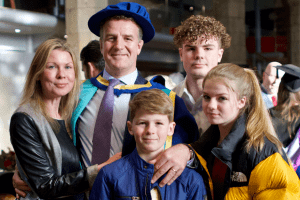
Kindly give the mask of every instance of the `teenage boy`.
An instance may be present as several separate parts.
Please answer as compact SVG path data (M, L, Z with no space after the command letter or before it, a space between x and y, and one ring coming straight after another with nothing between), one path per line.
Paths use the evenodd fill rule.
M175 30L174 39L174 44L178 47L179 53L186 75L185 79L174 88L172 89L178 96L182 98L188 110L194 117L197 123L200 136L205 132L210 125L203 111L202 106L203 92L202 83L207 73L221 61L225 49L230 47L231 43L231 36L226 31L226 27L219 21L212 17L206 16L206 17L199 15L193 15L184 21ZM173 171L165 166L169 163L173 163L179 154L183 158L190 156L188 150L189 150L187 146L181 146L180 151L169 149L159 156L155 164L156 172L152 181L153 183L157 181L161 174L166 173L169 169L169 174ZM181 160L177 159L176 165L178 169L171 181L165 180L161 181L160 186L168 183L169 184L179 176L182 168L186 167L186 161L182 159Z
M139 92L129 104L130 110L130 121L127 121L128 131L135 138L136 144L136 149L128 155L102 168L99 173L94 183L89 200L126 198L135 199L160 199L169 200L178 199L182 200L187 199L195 199L200 200L206 198L206 192L202 177L194 170L186 168L180 176L170 186L159 187L157 182L153 184L149 183L154 173L154 165L148 163L158 156L164 149L167 137L173 135L175 127L175 122L173 121L174 111L172 100L169 97L163 90L155 89Z
M178 48L181 60L186 73L186 78L173 89L174 92L184 100L186 106L195 119L198 126L200 135L203 134L210 125L202 109L202 95L203 91L202 84L203 80L207 73L221 61L224 49L229 48L231 43L231 38L227 32L225 26L219 21L212 17L197 15L193 15L185 20L181 25L176 28L174 38L174 43Z

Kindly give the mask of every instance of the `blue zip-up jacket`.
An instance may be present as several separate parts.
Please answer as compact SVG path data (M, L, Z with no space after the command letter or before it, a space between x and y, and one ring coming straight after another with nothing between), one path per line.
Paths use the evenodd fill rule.
M97 200L128 199L151 200L151 196L150 192L153 188L157 188L161 199L166 200L173 200L177 199L184 200L203 200L206 196L206 192L203 180L200 174L193 170L188 168L186 168L183 172L171 185L167 185L161 188L158 185L163 178L159 179L155 184L151 184L151 180L154 173L154 165L148 163L139 156L136 149L132 153L110 164L103 167L98 174L93 186L90 196L90 200Z

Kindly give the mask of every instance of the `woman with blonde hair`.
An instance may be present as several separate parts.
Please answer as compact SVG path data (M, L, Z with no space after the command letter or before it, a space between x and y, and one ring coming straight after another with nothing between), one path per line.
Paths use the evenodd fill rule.
M295 172L289 164L286 154L282 151L282 145L276 135L266 108L262 98L258 81L253 71L248 69L244 69L236 65L229 63L225 63L217 66L208 73L203 82L203 109L211 125L196 143L191 144L196 152L204 171L199 172L206 174L208 186L212 199L297 199L300 197L299 180Z
M84 199L84 192L91 188L91 178L93 174L96 175L98 171L97 165L85 169L81 169L80 156L72 142L69 126L72 113L77 104L79 91L80 87L79 72L75 55L68 44L64 40L58 39L49 39L41 44L38 48L36 52L27 75L21 103L11 118L10 130L11 140L13 146L16 153L17 161L17 167L21 177L30 187L31 191L27 193L26 199L53 199L57 198L66 199Z
M279 86L278 97L278 102L277 106L270 109L270 116L271 114L273 124L280 141L282 142L285 150L288 156L291 160L293 164L295 171L300 165L300 147L299 143L300 131L300 77L300 68L294 65L288 64L281 66L277 66L275 67L284 71L285 71L285 75L283 77Z

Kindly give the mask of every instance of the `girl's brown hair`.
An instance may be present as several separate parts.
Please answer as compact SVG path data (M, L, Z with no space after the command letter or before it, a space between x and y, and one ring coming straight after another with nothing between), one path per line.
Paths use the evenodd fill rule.
M283 118L283 120L287 122L288 131L291 138L295 136L296 132L294 132L294 126L295 126L294 122L295 122L299 119L300 115L300 108L299 104L300 100L300 91L294 93L289 91L285 86L283 82L281 82L278 91L278 103L276 107L274 107L274 110L278 111L279 118Z

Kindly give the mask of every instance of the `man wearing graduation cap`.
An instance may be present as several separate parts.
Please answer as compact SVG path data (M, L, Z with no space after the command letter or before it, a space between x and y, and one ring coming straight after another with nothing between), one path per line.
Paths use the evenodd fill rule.
M277 105L277 97L278 87L280 83L281 79L284 74L285 73L281 70L276 69L275 66L281 66L281 63L277 62L270 62L263 73L263 81L261 85L261 89L262 91L261 93L264 101L268 109L273 107Z
M173 137L168 138L165 145L167 150L163 153L175 154L178 156L172 156L173 160L166 159L163 169L168 169L168 173L164 178L165 183L172 183L181 173L186 168L182 164L182 159L187 161L193 158L193 153L186 144L190 143L197 140L199 136L197 125L193 117L186 108L182 99L173 92L165 88L164 86L153 81L148 82L139 73L136 66L137 58L141 51L144 43L148 42L155 36L155 31L145 7L133 2L122 2L115 5L110 5L95 14L89 19L88 24L89 28L95 35L100 36L100 49L105 61L105 69L97 77L89 79L82 84L82 88L79 103L73 114L71 124L74 143L77 147L82 156L83 166L94 166L93 170L95 177L100 169L105 165L120 158L120 151L123 156L132 152L135 148L135 142L133 137L128 132L126 125L129 114L129 101L138 92L155 88L161 89L169 95L173 102L175 110L174 120L176 125ZM190 155L188 158L184 155ZM169 156L161 156L164 158ZM162 177L162 173L158 172Z
M279 86L278 95L278 103L276 107L270 109L270 116L271 114L273 124L279 139L282 143L288 156L292 160L294 169L300 166L300 147L299 143L300 117L300 106L299 108L300 100L300 68L294 65L290 64L279 66L275 67L285 72L283 77Z
M145 7L133 2L122 2L115 5L108 6L91 17L88 23L89 28L95 35L100 36L100 49L105 61L105 70L96 77L86 81L83 85L79 105L73 114L72 123L73 137L75 145L80 148L83 159L86 166L97 164L105 163L108 158L122 151L123 156L132 152L135 148L135 142L133 137L128 132L126 125L129 109L128 104L130 99L137 93L143 90L148 90L154 88L162 89L173 99L175 107L175 118L176 126L173 138L169 138L166 148L179 143L189 143L198 139L198 135L197 126L194 119L184 105L183 100L160 84L146 81L139 73L136 66L137 58L141 51L144 43L148 42L155 36L155 31ZM114 97L110 101L114 102L112 116L112 120L99 126L100 123L110 117L108 113L103 114L101 108L107 87L108 89L113 78L119 82L113 89ZM168 179L175 176L179 176L184 167L177 166L175 163L167 167L171 168ZM178 149L189 152L188 148L180 145L173 147L173 153ZM178 154L177 159L184 159L188 161L190 158L182 158ZM107 134L103 130L108 128ZM98 139L96 135L102 135Z

